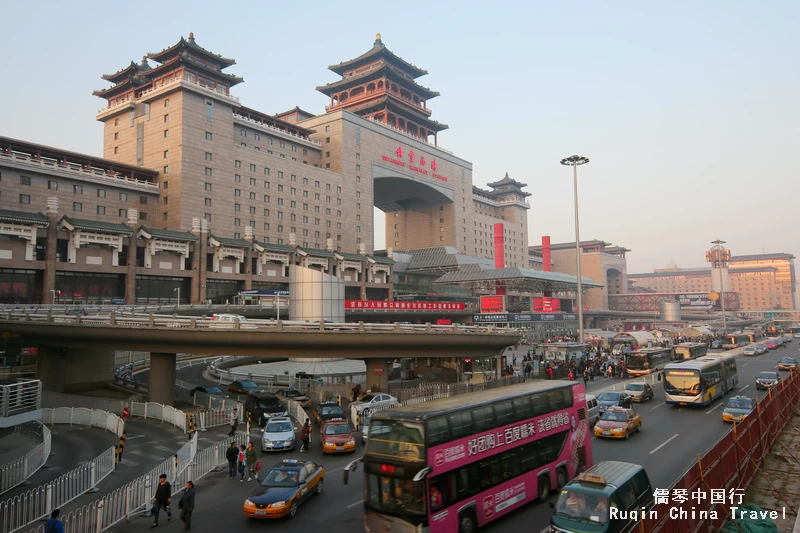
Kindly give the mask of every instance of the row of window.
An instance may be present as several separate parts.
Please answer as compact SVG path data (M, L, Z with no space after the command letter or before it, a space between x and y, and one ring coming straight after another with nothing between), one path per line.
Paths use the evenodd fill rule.
M452 505L528 472L535 471L557 460L560 456L567 439L569 431L563 431L523 445L452 471L430 478L430 488L436 487L442 495L441 505L432 506L432 511Z
M31 186L31 176L20 175L20 185ZM59 182L54 180L48 180L48 190L59 190ZM83 194L84 189L83 185L74 184L73 187L73 194ZM97 198L107 198L107 193L106 189L97 189ZM128 201L128 193L124 192L119 192L118 195L120 201ZM139 203L142 205L147 205L148 201L147 197L139 196ZM20 195L25 196L29 198L29 195ZM20 203L30 203L21 201Z
M446 415L439 416L428 420L426 426L428 446L432 447L475 434L553 412L571 407L573 403L572 387L570 386L519 397L486 406L474 408L468 408Z

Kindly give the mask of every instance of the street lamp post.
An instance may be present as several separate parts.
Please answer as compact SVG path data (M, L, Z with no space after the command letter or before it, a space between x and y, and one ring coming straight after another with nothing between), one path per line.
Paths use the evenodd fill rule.
M52 304L55 305L56 303L56 295L57 291L53 289L49 290L52 294Z
M177 291L177 304L179 307L180 303L180 293L181 291L180 287L178 287L173 290L176 291Z
M576 260L577 282L577 298L579 329L578 343L584 343L584 337L582 290L581 261L581 254L579 230L578 184L577 175L577 166L589 163L589 159L582 156L574 155L560 160L561 165L573 166L574 190L575 237L576 241Z
M720 280L720 296L722 313L723 323L723 335L727 333L726 316L725 311L724 288L723 267L725 258L723 251L724 249L722 245L727 242L719 239L711 242L717 247L717 257L716 257ZM723 253L722 257L720 259L720 253Z
M280 321L280 296L276 294L275 296L276 308L277 318L276 316L277 321Z

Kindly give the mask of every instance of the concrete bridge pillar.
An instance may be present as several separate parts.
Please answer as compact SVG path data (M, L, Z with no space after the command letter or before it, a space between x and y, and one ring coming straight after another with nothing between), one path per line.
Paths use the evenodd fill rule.
M104 388L114 380L115 360L115 352L111 350L75 348L69 348L54 346L40 346L37 358L37 377L42 380L43 389L54 392L74 392Z
M371 358L365 360L366 364L366 371L367 389L376 392L388 393L389 388L388 385L391 372L392 372L394 359L384 358Z
M66 349L58 347L52 347L40 346L36 362L37 366L37 378L41 380L43 390L60 393L65 393L66 377Z
M150 358L149 400L149 401L171 406L174 404L176 353L170 353L152 352Z

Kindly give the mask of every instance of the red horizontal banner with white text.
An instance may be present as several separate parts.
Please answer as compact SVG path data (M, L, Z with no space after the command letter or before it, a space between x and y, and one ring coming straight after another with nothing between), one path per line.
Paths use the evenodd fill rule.
M373 309L378 310L382 309L391 310L411 310L452 311L465 309L465 302L429 302L407 301L384 301L362 300L345 300L345 309Z

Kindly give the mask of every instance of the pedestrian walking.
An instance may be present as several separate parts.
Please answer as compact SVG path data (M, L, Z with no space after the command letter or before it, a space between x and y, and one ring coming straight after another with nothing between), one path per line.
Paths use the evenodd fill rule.
M310 420L306 418L306 421L301 431L301 444L302 442L301 451L303 453L307 453L308 449L311 431Z
M184 531L191 530L191 519L193 510L195 506L195 490L193 481L187 481L183 495L182 495L178 505L181 511L180 518L184 524Z
M360 384L356 384L352 389L353 396L353 400L354 402L358 400L358 397L361 391L361 386Z
M49 519L45 522L44 527L44 533L64 533L64 528L63 524L59 519L60 513L60 509L53 510Z
M238 468L241 477L239 482L243 482L244 480L246 468L246 450L245 445L241 445L237 456Z
M256 450L252 442L250 442L247 447L246 454L246 458L245 456L248 472L248 482L255 478L258 482L258 476L256 472L256 468L257 454Z
M515 366L516 366L517 362L517 357L515 353L512 358L512 365Z
M238 424L238 413L236 408L234 408L231 415L230 420L230 431L228 435L230 437L234 437Z
M236 475L236 471L238 456L238 448L236 442L233 442L226 452L226 459L229 465L229 473L230 479L235 479Z
M171 521L171 511L170 507L171 497L171 486L167 479L166 474L161 474L159 478L159 483L156 489L155 495L153 499L153 507L154 521L151 527L154 528L158 526L158 520L161 509L166 511L168 521Z

